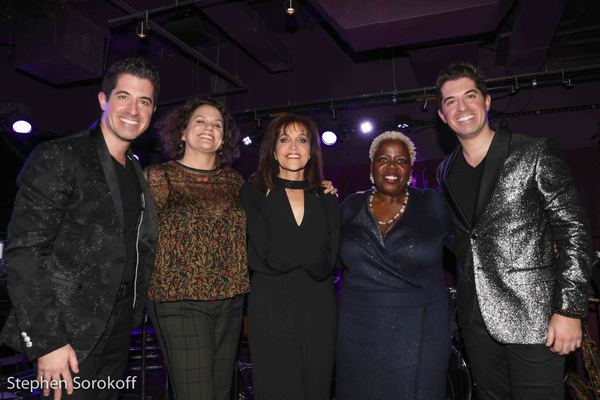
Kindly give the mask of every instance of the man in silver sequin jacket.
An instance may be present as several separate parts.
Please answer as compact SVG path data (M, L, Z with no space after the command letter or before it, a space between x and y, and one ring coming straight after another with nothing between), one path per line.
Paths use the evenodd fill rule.
M457 299L459 323L480 399L563 399L564 356L581 345L581 318L586 314L591 256L591 240L586 216L580 205L571 175L559 149L547 139L529 137L490 127L487 117L491 102L481 72L471 64L457 63L449 66L439 74L437 83L440 117L455 133L460 145L440 165L438 178L441 187L446 193L456 237L456 253L462 268Z

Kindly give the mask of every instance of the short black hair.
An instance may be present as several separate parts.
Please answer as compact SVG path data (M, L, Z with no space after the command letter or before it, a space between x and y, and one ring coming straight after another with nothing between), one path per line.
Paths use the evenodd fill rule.
M136 57L134 58L125 58L114 63L105 73L102 84L102 91L107 98L110 97L111 92L116 86L118 78L121 74L130 74L142 79L147 79L153 84L154 101L155 105L158 101L160 86L160 81L158 72L155 66L147 58L141 57Z
M473 80L477 88L484 97L488 94L483 73L477 66L466 62L456 62L450 64L441 70L436 80L436 92L438 103L441 103L442 99L441 88L447 81L455 80L466 77Z

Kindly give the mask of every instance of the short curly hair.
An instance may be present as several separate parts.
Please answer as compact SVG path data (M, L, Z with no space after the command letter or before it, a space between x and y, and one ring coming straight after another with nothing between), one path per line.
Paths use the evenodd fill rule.
M410 159L410 163L411 167L412 167L416 158L416 147L413 142L409 137L398 131L386 131L377 136L372 142L369 151L369 157L372 163L375 154L379 148L382 142L388 140L395 140L400 141L405 144L408 150Z
M156 126L163 145L164 151L169 159L181 159L185 151L185 147L182 137L182 133L188 125L193 114L196 109L202 106L210 106L216 108L221 114L223 121L223 141L222 150L219 155L219 162L225 164L231 164L235 159L239 158L240 153L239 148L239 133L234 119L224 106L211 99L195 98L188 101L181 106L174 109L158 122Z

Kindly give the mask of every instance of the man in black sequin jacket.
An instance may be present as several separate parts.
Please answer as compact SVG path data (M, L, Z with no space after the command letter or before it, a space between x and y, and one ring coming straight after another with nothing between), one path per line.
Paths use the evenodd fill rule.
M47 142L37 147L27 160L18 178L19 189L16 197L12 219L8 227L8 243L5 256L8 281L8 291L13 308L0 337L3 342L37 361L37 377L47 396L53 388L49 382L64 380L61 384L64 390L54 390L55 400L75 387L74 398L115 398L117 391L103 391L101 397L94 390L78 389L76 383L84 387L83 379L107 380L109 376L118 380L123 374L127 363L129 336L132 323L140 321L150 275L153 267L157 224L154 205L140 167L129 149L130 144L147 129L154 111L159 88L158 73L147 60L136 58L118 61L106 73L98 99L103 112L100 121L88 129L71 136Z
M580 205L570 172L558 148L547 139L514 134L502 129L491 129L487 119L491 101L480 71L469 63L451 64L439 74L437 82L440 118L456 133L460 146L442 162L439 171L439 183L446 194L455 229L457 256L462 267L457 300L460 327L480 399L563 399L564 356L581 346L581 318L586 314L591 256L591 238L586 216Z

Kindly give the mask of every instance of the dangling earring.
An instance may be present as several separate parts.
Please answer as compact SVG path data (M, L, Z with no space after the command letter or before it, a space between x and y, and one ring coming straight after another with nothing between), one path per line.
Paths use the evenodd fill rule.
M223 145L221 145L217 151L217 155L220 156L222 156L223 152Z
M407 182L406 186L409 187L411 186L414 180L412 174Z
M372 171L369 175L370 182L373 184L374 184L374 179L372 173Z

